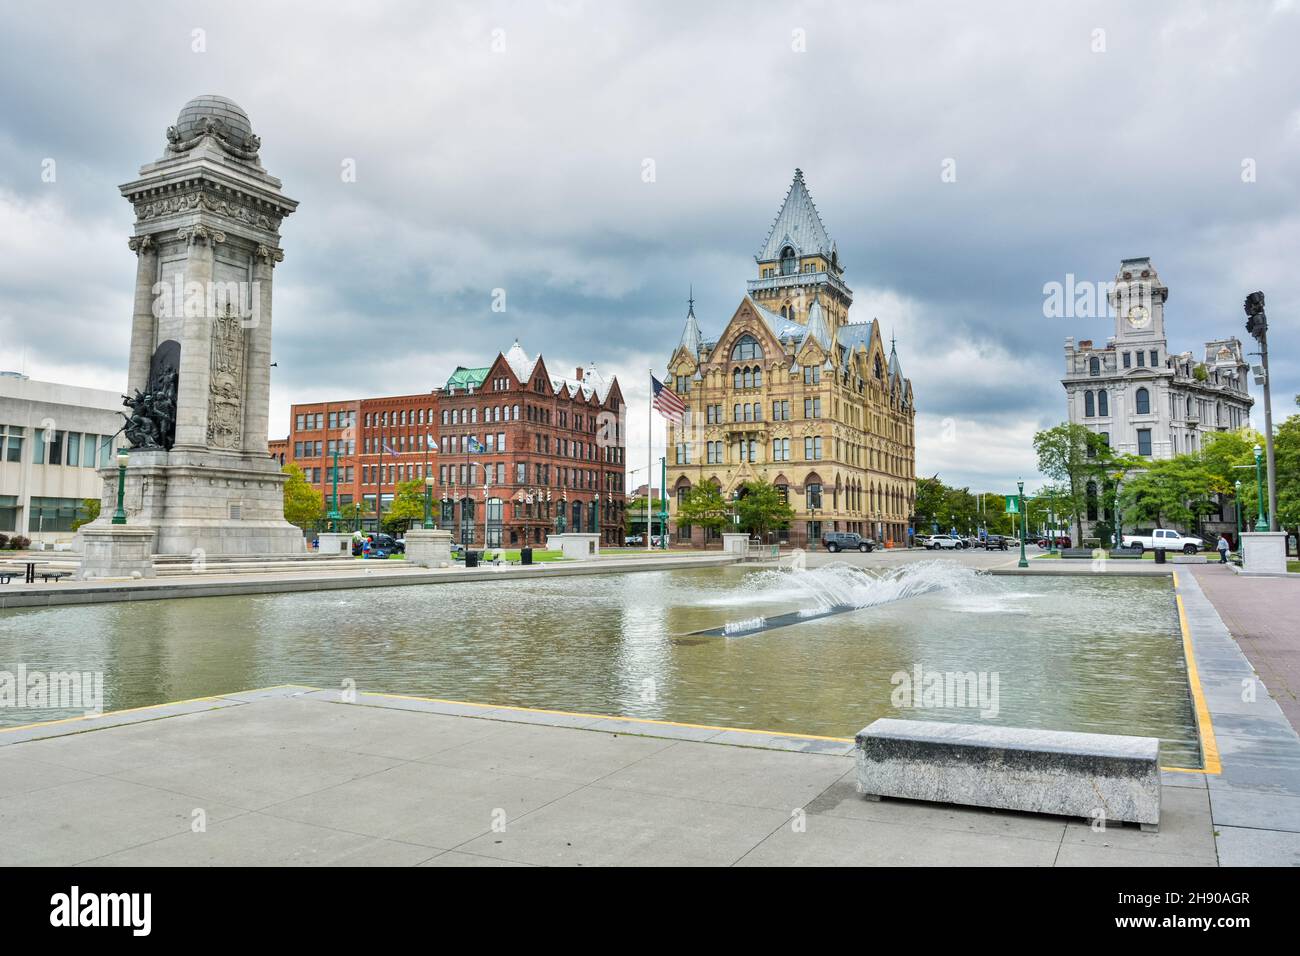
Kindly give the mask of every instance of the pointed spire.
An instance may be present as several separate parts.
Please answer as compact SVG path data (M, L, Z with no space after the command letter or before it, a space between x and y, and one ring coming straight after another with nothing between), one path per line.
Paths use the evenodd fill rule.
M806 325L808 336L815 339L826 350L830 350L831 337L818 296L815 291L812 303L808 310Z
M698 359L702 343L702 337L698 323L693 310L693 283L690 288L688 303L688 313L683 333L678 348L685 348L694 359Z
M756 256L757 262L772 261L780 258L782 249L787 245L792 245L798 255L822 253L829 257L835 246L826 230L804 181L802 170L796 168L794 178L785 198L783 205L772 225L762 248Z

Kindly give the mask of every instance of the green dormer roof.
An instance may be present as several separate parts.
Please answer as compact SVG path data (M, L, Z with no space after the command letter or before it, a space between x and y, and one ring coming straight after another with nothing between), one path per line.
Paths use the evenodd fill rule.
M476 390L481 387L489 372L491 367L467 368L459 365L446 382L446 389L463 389L472 387Z

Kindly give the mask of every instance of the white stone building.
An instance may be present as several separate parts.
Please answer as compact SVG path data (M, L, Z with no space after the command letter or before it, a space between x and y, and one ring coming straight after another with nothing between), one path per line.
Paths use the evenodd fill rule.
M1148 257L1123 260L1107 298L1114 314L1115 332L1102 347L1089 340L1066 339L1064 379L1069 420L1102 435L1117 453L1163 459L1200 450L1208 434L1247 427L1253 402L1247 387L1248 364L1241 341L1233 336L1206 342L1202 352L1171 353L1167 345L1164 308L1169 293ZM1205 527L1211 530L1235 530L1235 517L1229 504L1220 515L1211 516ZM1096 517L1091 502L1089 518Z
M120 414L122 396L114 392L31 380L18 373L0 372L0 533L13 537L21 534L35 542L56 543L72 540L72 522L84 516L85 499L99 499L103 483L98 468L113 466L115 437L123 422Z

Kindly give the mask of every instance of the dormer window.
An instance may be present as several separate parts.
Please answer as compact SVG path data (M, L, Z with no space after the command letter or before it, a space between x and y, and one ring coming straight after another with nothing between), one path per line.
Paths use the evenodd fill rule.
M792 247L786 245L781 252L781 275L788 275L795 274L797 267L797 262L795 257L795 253Z

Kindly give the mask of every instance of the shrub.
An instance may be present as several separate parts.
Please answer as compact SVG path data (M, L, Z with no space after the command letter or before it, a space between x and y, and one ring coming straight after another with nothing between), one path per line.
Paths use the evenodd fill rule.
M31 542L29 538L21 535L16 535L8 540L8 547L13 550L25 550L30 546Z
M1101 547L1101 540L1097 537L1083 538L1083 547L1089 549L1097 549Z
M0 550L7 548L8 539L8 535L0 533Z

